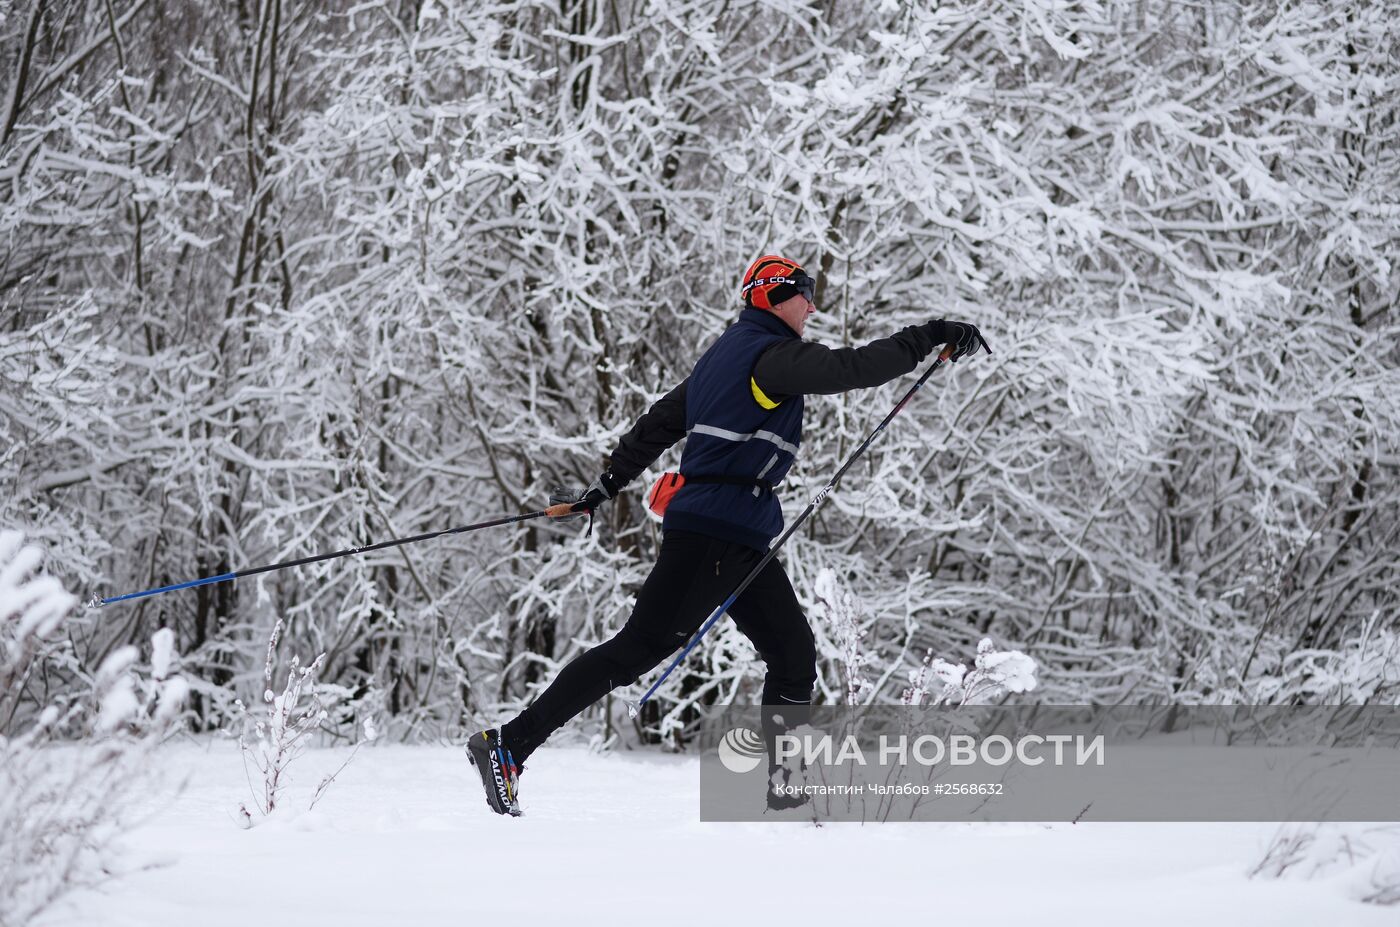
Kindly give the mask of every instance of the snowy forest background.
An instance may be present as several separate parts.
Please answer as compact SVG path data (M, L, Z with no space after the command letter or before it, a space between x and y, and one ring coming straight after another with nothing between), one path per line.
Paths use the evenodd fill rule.
M986 635L1039 663L1039 698L1053 702L1400 703L1400 323L1393 310L1400 279L1400 3L977 2L938 4L718 0L427 2L35 0L0 4L0 518L45 551L44 569L83 600L542 507L552 485L586 485L622 432L735 316L741 271L766 250L799 258L820 280L808 336L834 346L860 343L932 317L974 320L996 351L939 372L782 554L822 651L820 701L898 702L927 654L966 662ZM284 621L282 653L316 657L330 735L356 740L367 718L395 738L453 737L519 709L561 664L621 626L660 541L637 481L585 536L580 525L529 523L90 611L77 606L8 640L0 733L23 731L50 704L80 706L112 654L161 679L177 653L193 729L227 730L262 692L269 633ZM579 730L670 744L705 704L756 700L762 667L746 641L725 623L669 681L635 730L615 700L589 710ZM782 496L791 518L907 385L810 401L803 452Z

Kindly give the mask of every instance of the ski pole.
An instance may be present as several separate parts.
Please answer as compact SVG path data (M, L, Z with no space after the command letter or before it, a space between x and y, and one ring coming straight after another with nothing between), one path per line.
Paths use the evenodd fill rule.
M193 580L107 598L94 595L87 604L89 608L97 608L114 603L183 589L229 581L250 576L432 539L448 535L457 534L544 517L552 513L557 516L560 509L569 509L566 504L539 511L500 518L474 524L411 536L273 564Z
M841 478L931 376L945 361L951 350L951 345L935 360L884 418L852 453L830 479L814 496L807 506L726 599L710 616L657 680L637 702L626 702L630 717L636 718L641 709L675 669L775 556L786 541L825 500Z

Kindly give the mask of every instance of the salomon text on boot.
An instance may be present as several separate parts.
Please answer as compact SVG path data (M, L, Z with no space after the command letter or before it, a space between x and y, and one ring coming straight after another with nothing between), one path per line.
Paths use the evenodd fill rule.
M519 802L519 776L521 768L516 765L509 751L503 744L498 730L491 729L471 735L466 748L469 760L476 768L481 777L488 806L498 814L520 816L522 812Z

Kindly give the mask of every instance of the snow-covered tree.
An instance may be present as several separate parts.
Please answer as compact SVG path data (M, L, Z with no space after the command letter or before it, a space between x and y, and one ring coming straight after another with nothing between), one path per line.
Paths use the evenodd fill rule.
M135 647L123 647L110 654L90 676L76 667L70 640L63 634L78 604L58 580L42 571L44 553L39 545L26 544L20 532L0 530L0 899L0 925L26 925L74 890L100 883L126 869L116 842L129 818L129 800L133 792L154 783L149 752L180 718L189 685L178 672L170 630L155 632L146 661ZM73 669L81 684L62 685L64 668Z
M199 6L164 0L87 0L67 8L21 1L0 12L0 232L0 519L45 542L69 588L114 593L539 507L553 484L586 484L633 417L676 382L735 313L741 269L767 249L794 255L820 278L812 338L851 345L933 317L973 318L997 352L939 372L782 554L813 620L825 615L816 579L826 571L859 605L869 701L897 702L924 653L966 653L988 635L1036 660L1040 694L1053 701L1395 700L1400 409L1396 335L1400 3L906 3L380 0L337 9L298 0ZM72 688L111 653L169 627L192 677L199 723L220 726L262 666L268 631L284 618L289 649L327 655L320 677L409 735L454 731L526 702L560 664L620 627L659 540L632 491L604 509L595 533L535 522L158 597L72 618L73 661L51 677ZM687 724L709 703L758 697L758 660L741 637L723 624L659 693L645 732ZM810 402L803 454L782 496L794 515L901 392L893 385ZM823 628L822 698L847 694L841 648Z

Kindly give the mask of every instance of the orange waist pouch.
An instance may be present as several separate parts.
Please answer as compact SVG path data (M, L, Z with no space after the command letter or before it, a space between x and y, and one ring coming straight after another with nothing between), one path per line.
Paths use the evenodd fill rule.
M648 495L648 507L652 513L658 517L663 517L667 507L672 499L685 483L685 477L677 472L665 472L654 483Z

